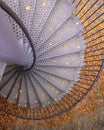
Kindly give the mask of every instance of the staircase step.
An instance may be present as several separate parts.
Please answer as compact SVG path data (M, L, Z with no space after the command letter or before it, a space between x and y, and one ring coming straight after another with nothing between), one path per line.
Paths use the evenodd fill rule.
M1 81L2 87L9 82L12 78L18 71L16 68L13 70L11 70L5 74L5 72L3 76L3 77Z
M39 98L42 105L48 105L48 102L52 100L50 96L45 89L41 86L40 82L36 79L33 73L31 73L30 76L31 79L34 84L35 89L37 92Z
M37 64L35 65L40 66L53 66L51 67L55 66L70 67L83 67L84 63L82 62L84 62L83 57L83 53L79 52L81 53L75 53L61 56L57 56L53 58L49 58L44 60L44 59L35 63Z
M77 18L77 17L73 15L72 17L67 20L59 30L56 30L58 31L54 33L49 40L45 41L45 43L40 47L40 51L37 51L37 56L43 55L44 53L50 50L54 47L62 43L63 42L64 42L69 39L80 33L83 29L83 28L80 22ZM71 27L71 30L70 32L69 30L70 28L67 27Z
M33 38L35 42L38 36L39 36L40 32L45 24L51 12L54 7L55 4L57 0L52 1L54 0L37 0L36 5L34 17L32 26L31 30L31 34L33 37Z
M3 84L1 89L0 90L0 94L5 97L8 97L10 95L8 94L12 92L11 91L15 84L18 78L18 72L15 72L15 74L14 72L10 78L8 74L7 81L3 83L5 84ZM6 79L6 77L2 77L5 79Z
M52 84L54 85L52 86L54 86L58 89L64 92L69 92L70 87L71 87L74 82L69 80L64 79L49 73L41 71L37 70L39 71L35 70L34 71L33 70L34 74L38 74L39 76Z
M46 40L50 38L53 33L55 33L55 31L57 31L68 18L72 15L72 10L73 12L74 7L71 3L70 1L64 0L58 0L51 13L45 25L42 30L42 32L41 32L39 37L37 41L36 40L37 44L37 46L39 50L40 46L44 44ZM41 36L42 40L40 38Z
M74 53L84 51L86 47L85 44L85 43L81 34L77 34L79 35L76 35L72 38L67 40L64 42L60 43L60 44L55 46L51 49L45 53L40 56L37 56L37 61L36 59L37 62L43 60L53 58L60 56Z
M35 90L34 87L33 83L32 83L30 78L28 74L26 74L26 82L28 94L29 100L29 104L30 108L34 108L39 107L41 106L40 102L38 98Z
M19 106L25 107L29 107L29 101L28 92L26 84L26 80L25 73L23 72L20 85L19 88L17 98L17 102Z
M10 102L15 103L13 104L18 104L18 101L17 101L19 94L21 86L22 74L20 73L18 73L18 76L15 82L15 85L14 83L10 92L9 91L8 99L6 99ZM13 80L12 81L13 83Z
M35 78L40 84L44 89L50 96L55 102L55 99L57 99L61 98L64 94L63 92L58 89L50 83L38 75L35 74L34 76Z
M68 80L70 80L77 81L79 76L80 68L73 68L59 67L53 66L55 67L49 67L51 66L47 67L45 67L41 66L43 67L37 66L35 66L34 69L39 70L50 73L51 74L55 75L59 77L64 78Z
M35 10L36 2L36 0L20 0L19 4L20 12L20 17L22 21L26 27L29 32L31 31L31 28L33 23Z
M2 77L3 75L7 64L5 62L1 62L0 60L0 81L1 83Z

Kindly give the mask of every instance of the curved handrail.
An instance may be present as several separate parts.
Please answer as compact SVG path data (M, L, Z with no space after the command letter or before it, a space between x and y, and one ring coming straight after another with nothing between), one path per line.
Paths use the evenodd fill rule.
M24 69L24 71L28 71L28 70L32 69L35 63L36 57L35 47L34 46L33 41L28 31L27 30L27 29L23 23L13 10L1 0L0 1L0 7L12 17L20 27L22 29L26 36L29 41L31 47L33 52L33 57L34 57L32 65L27 69Z

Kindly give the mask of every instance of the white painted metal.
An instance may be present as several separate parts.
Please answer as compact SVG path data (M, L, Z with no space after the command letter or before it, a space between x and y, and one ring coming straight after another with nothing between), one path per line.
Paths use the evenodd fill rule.
M23 66L27 65L27 61L26 56L24 50L24 49L19 42L16 36L11 27L11 26L7 20L4 16L1 9L0 10L0 60L4 61L5 62L13 63L21 65L25 65Z

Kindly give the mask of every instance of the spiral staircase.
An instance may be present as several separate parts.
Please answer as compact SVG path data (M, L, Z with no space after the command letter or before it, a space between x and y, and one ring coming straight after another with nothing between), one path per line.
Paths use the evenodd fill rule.
M79 0L32 0L0 0L0 81L0 96L1 94L0 103L0 110L17 117L30 120L40 120L55 117L71 109L86 96L96 82L99 77L101 71L103 67L104 51L104 4L103 0L85 0L87 1Z

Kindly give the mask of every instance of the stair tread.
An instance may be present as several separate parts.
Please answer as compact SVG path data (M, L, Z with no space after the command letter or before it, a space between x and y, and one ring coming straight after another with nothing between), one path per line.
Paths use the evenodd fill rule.
M7 97L15 83L17 79L18 75L18 73L14 73L14 75L10 77L13 77L9 80L7 81L9 82L6 82L2 85L2 89L0 90L0 94L3 96Z
M53 57L53 58L58 56L65 55L78 52L84 51L86 47L85 44L85 43L81 34L78 34L76 35L70 39L66 40L66 41L59 44L55 46L51 49L43 54L39 56L37 56L37 61L36 59L37 62L41 60L48 59Z
M61 27L64 22L72 15L72 11L74 8L70 1L64 0L59 0L55 5L47 21L41 32L39 37L36 42L38 46L37 47L38 50L42 44L44 44L45 41L50 37L51 37L52 34ZM40 38L41 36L42 40Z
M32 1L28 0L21 0L19 3L20 13L20 17L22 21L30 33L32 25L34 19L34 15L36 3L36 0L30 0Z
M43 67L37 66L35 66L34 69L39 70L53 74L59 77L60 77L70 80L77 81L79 76L80 68L73 68L59 67L53 66L55 67L49 67L51 66L46 67L42 66Z
M51 97L54 101L56 97L57 99L63 96L64 93L55 87L44 79L43 79L38 75L35 74L34 76L40 84Z
M41 66L52 66L50 67L56 66L71 67L83 67L83 61L84 63L83 57L83 53L79 52L81 53L77 53L69 54L61 56L57 56L53 58L44 59L40 61L36 62L37 67L38 65Z
M34 41L36 41L37 37L38 37L40 32L44 25L47 20L47 19L49 16L51 12L54 7L55 4L57 0L51 1L53 0L43 0L45 1L41 0L37 0L36 5L35 12L34 16L33 25L31 29L31 34L33 37Z
M2 79L2 77L3 75L7 64L4 62L0 61L0 83Z
M34 84L34 86L37 92L39 98L42 105L47 105L49 101L51 101L52 100L50 96L46 91L41 85L39 81L40 80L37 80L36 76L34 76L33 72L32 74L31 72L30 77L32 80Z
M63 42L64 42L69 39L75 36L83 30L83 28L76 16L73 16L67 20L59 30L56 30L58 31L54 33L49 40L46 40L44 44L40 47L40 51L37 51L37 56L43 55L44 53L50 50L54 47L58 45ZM70 32L69 30L70 28L67 27L71 27L71 30Z
M32 84L28 75L27 73L26 78L27 83L26 81L28 93L29 100L30 108L33 108L41 106L41 103L40 105L39 100L34 89L33 84Z
M19 88L20 90L21 82L20 84L21 80L22 77L21 72L18 77L16 79L15 84L14 84L12 89L8 96L8 99L6 99L10 102L15 103L13 104L18 104L17 100L19 93ZM13 80L12 81L13 83Z
M52 86L54 86L58 89L64 92L69 92L70 87L71 87L74 82L69 80L64 79L49 73L44 72L37 70L39 71L36 70L32 71L36 74L40 75L39 76L52 84L54 85Z

